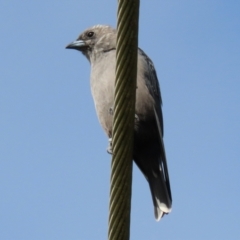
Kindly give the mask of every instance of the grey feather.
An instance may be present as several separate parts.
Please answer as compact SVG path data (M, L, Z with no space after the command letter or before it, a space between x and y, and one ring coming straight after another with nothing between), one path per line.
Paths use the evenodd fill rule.
M139 48L138 55L138 62L137 83L136 96L134 140L133 159L148 181L152 196L154 207L154 212L156 220L160 220L163 215L171 212L172 200L170 184L166 157L163 139L163 119L161 106L162 102L159 84L154 66L149 57ZM98 118L104 130L110 139L112 136L112 126L113 116L112 112L114 101L114 87L115 77L116 55L116 30L108 26L97 25L88 29L81 34L77 40L67 46L67 48L77 49L83 53L91 63L91 74L90 78L91 86L91 90Z

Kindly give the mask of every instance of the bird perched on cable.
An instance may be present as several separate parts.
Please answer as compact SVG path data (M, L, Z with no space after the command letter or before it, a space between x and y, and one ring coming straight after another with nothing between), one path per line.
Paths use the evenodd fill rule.
M163 141L163 120L161 106L162 102L159 85L155 69L153 63L143 51L139 48L138 54L136 100L135 111L134 144L133 159L146 178L149 184L152 196L154 207L154 211L156 220L160 220L163 215L171 212L172 200L167 163ZM90 79L91 85L91 89L99 121L111 141L113 122L113 112L116 58L116 40L117 34L116 30L108 26L100 25L96 25L86 30L73 42L69 44L66 48L79 50L85 55L90 62L91 66L91 74ZM111 152L111 146L108 151Z

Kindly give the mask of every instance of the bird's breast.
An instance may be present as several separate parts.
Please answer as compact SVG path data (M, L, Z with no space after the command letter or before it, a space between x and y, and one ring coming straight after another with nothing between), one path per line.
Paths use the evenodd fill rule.
M91 90L94 101L95 107L99 121L105 131L109 137L111 137L112 129L113 115L111 111L114 107L114 97L115 75L115 68L116 64L115 55L115 50L114 52L110 52L97 61L91 64ZM136 89L136 106L135 111L138 116L140 121L148 122L150 120L154 117L154 113L153 108L154 104L154 100L149 91L144 78L144 67L142 62L138 60L137 88Z
M97 64L93 64L91 68L91 90L94 102L97 115L100 123L103 128L109 137L111 137L112 129L112 125L113 115L111 110L113 110L114 96L115 74L115 62L111 61L103 60L105 61L101 61Z

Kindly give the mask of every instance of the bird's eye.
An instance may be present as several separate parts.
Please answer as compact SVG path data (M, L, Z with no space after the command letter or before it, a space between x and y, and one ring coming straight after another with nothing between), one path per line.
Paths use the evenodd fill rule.
M91 32L91 31L87 33L87 36L91 38L92 36L93 38L94 32Z

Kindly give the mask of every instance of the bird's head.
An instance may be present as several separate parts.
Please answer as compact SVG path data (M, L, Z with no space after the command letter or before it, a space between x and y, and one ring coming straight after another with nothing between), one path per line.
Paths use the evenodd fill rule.
M86 30L82 33L79 36L76 41L74 41L66 46L67 49L75 49L81 51L88 59L90 61L97 57L100 54L116 49L116 34L117 36L116 30L110 27L111 26L100 25L96 25Z

